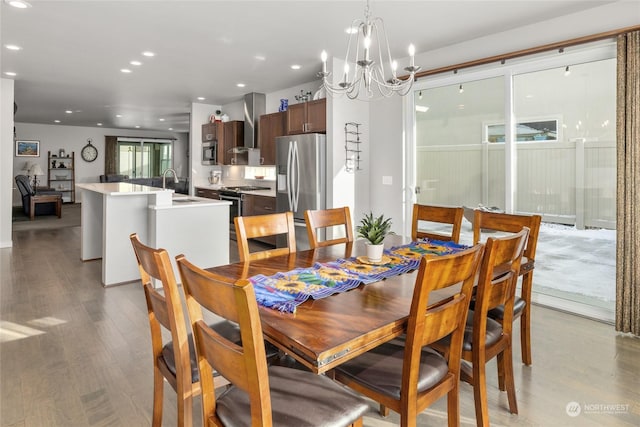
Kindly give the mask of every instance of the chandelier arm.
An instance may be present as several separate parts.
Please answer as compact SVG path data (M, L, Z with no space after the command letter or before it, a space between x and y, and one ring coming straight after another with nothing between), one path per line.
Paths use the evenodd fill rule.
M388 62L389 69L392 75L392 79L396 77L395 73L392 67L393 58L390 51L390 47L384 22L381 18L377 17L376 16L375 21L380 27L379 29L377 24L375 26L378 42L378 48L379 52L380 64L381 73L384 79L384 66L386 62ZM382 41L384 41L384 46L386 46L386 52L388 61L384 62L382 54L383 46ZM382 32L382 37L378 34Z

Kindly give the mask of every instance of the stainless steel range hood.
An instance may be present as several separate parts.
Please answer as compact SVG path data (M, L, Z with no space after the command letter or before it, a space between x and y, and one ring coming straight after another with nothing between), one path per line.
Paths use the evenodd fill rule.
M249 149L254 149L258 148L258 128L260 116L266 113L266 98L265 94L257 93L249 93L244 96L244 148Z

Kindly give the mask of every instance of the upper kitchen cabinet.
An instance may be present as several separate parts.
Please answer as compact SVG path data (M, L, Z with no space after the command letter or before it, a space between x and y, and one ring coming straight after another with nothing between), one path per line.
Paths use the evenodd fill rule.
M225 123L219 122L213 123L207 123L202 125L202 142L217 141L222 141L223 137L223 124Z
M278 113L267 114L260 116L259 127L259 144L260 152L264 165L275 165L276 150L275 145L275 137L286 136L285 128L286 116L285 112L276 112Z
M244 121L229 121L223 123L224 127L224 142L223 146L224 154L224 165L236 165L247 164L247 153L239 150L235 150L236 148L244 146Z
M290 105L289 104L286 114L286 127L287 135L307 133L326 133L326 98L322 99L316 100Z

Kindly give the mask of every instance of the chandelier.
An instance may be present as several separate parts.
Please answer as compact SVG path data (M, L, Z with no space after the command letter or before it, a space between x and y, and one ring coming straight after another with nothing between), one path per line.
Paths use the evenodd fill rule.
M355 19L350 28L342 81L335 84L330 81L331 72L327 72L327 52L323 50L321 55L322 65L322 71L317 76L322 78L322 86L328 92L334 94L346 94L351 100L359 97L362 89L367 98L374 98L376 90L384 97L391 97L394 93L403 96L409 93L415 79L415 73L421 69L414 64L415 47L410 43L408 51L410 58L410 64L403 69L410 74L403 80L397 77L397 61L392 58L383 20L378 17L371 17L369 6L369 0L366 1L364 20ZM350 63L355 64L355 69L350 73ZM351 59L350 53L355 53ZM371 52L377 48L377 52Z

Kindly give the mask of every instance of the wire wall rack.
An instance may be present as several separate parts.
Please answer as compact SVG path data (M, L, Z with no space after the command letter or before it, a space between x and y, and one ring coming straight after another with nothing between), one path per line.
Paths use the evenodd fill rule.
M359 129L361 125L360 123L350 122L346 122L344 127L345 133L345 170L348 172L353 172L361 170L360 163L361 160L360 155L362 151L361 146L362 141L360 137L361 133Z

